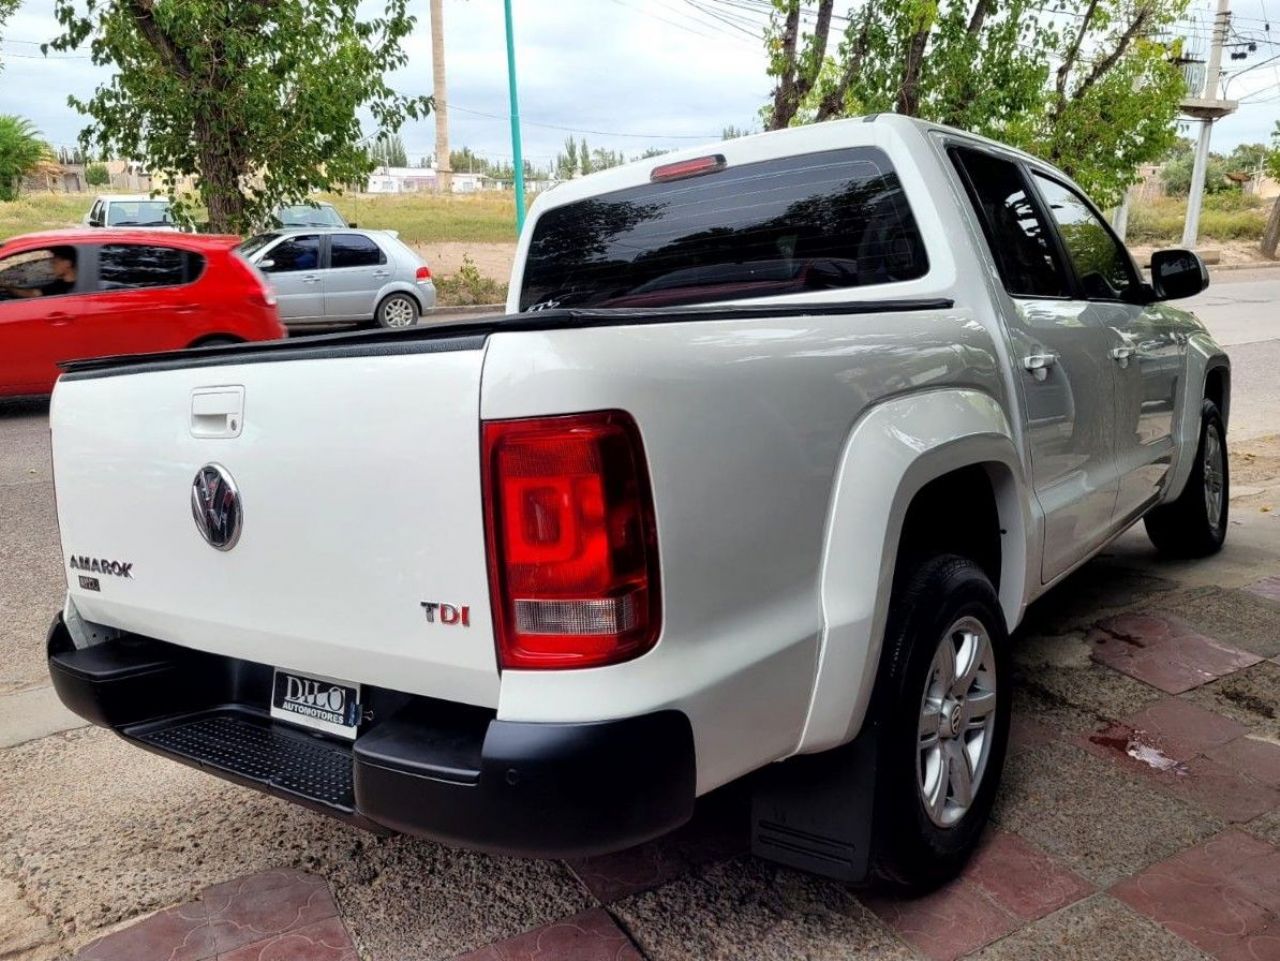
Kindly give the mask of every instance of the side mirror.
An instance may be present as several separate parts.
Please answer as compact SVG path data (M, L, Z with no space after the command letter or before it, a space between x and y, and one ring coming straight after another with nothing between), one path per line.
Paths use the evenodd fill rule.
M1208 270L1199 255L1192 251L1181 249L1167 249L1154 252L1151 259L1151 268L1152 287L1158 300L1172 300L1193 296L1208 288L1210 280Z
M275 263L273 259L268 258L258 261L257 266L259 269L264 271L269 270L275 267Z

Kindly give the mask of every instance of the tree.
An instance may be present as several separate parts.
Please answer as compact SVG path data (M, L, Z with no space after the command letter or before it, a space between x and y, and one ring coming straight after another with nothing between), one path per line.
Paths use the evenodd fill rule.
M1264 232L1261 244L1261 249L1265 256L1274 259L1277 254L1277 248L1280 244L1280 195L1274 202ZM1273 179L1280 180L1280 121L1277 121L1273 130L1270 149L1264 163L1267 174Z
M425 116L431 98L402 96L388 87L383 74L407 62L401 44L413 25L404 0L388 0L383 16L361 21L358 0L282 0L223 3L146 0L54 0L63 33L50 45L57 50L72 50L89 41L95 64L114 67L114 75L86 101L72 96L68 102L94 122L81 133L82 144L141 163L168 185L178 218L190 221L191 205L176 194L180 177L193 176L213 231L242 232L263 220L277 204L299 202L312 191L362 182L372 168L357 114L370 113L379 133L394 133L407 117Z
M1189 195L1194 168L1194 154L1182 154L1167 162L1161 167L1160 176L1165 191L1168 195L1185 197ZM1234 188L1225 176L1232 169L1220 154L1209 153L1205 174L1205 193L1210 194L1221 193Z
M370 158L376 166L393 167L408 167L408 159L403 139L397 134L383 133L376 139L370 151Z
M733 125L729 125L722 129L722 141L740 138L750 135L751 131L746 129L737 127Z
M556 177L562 180L572 179L579 172L579 164L576 140L571 136L566 139L563 151L557 154L553 165Z
M0 115L0 201L11 201L17 198L22 178L55 161L53 151L42 139L30 121L13 115Z
M765 40L775 86L772 101L764 112L768 129L865 113L892 111L957 126L1021 147L1061 166L1105 205L1117 201L1139 165L1162 157L1176 137L1173 122L1185 83L1171 58L1179 45L1155 42L1151 37L1176 21L1188 0L1022 0L882 0L849 10L842 36L831 49L834 0L819 0L810 32L803 31L801 0L772 0L775 8Z
M108 169L105 164L99 163L88 164L85 173L85 180L88 185L97 187L102 186L107 186L110 182L110 175Z

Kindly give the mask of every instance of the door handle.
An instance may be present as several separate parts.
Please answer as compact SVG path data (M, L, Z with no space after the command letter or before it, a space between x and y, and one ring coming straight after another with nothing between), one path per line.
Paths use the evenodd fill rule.
M1058 358L1057 354L1050 352L1029 355L1023 359L1024 368L1031 373L1036 380L1042 382L1046 380L1052 367L1056 365Z
M301 280L302 283L311 284L318 283L320 280L319 276L311 275L309 276L304 276Z
M384 278L390 276L390 271L384 270L377 270L373 272L373 276L377 278Z
M1134 345L1126 343L1111 349L1110 356L1123 368L1127 368L1130 360L1138 350Z
M193 313L199 310L199 305L191 303L185 303L183 304L175 305L173 309L174 313Z
M69 324L72 319L71 315L64 312L58 311L50 313L46 317L46 321L53 326L61 326Z

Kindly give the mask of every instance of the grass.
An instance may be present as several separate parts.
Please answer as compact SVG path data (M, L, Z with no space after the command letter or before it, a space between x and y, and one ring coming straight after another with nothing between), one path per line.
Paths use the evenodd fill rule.
M1239 240L1256 241L1261 239L1272 201L1231 191L1206 196L1200 219L1200 242ZM1133 205L1129 215L1127 242L1132 245L1176 245L1180 243L1186 212L1186 199L1168 197Z
M361 227L397 230L404 241L410 244L441 242L514 242L514 199L510 194L492 193L463 196L442 196L422 194L324 196L350 221L356 221ZM68 194L30 193L13 202L0 202L0 240L30 232L78 225L92 203L94 194Z

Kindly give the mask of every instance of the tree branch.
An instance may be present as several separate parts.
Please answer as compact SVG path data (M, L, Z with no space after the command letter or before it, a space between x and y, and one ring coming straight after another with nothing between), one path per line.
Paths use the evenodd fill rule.
M820 0L814 34L811 41L812 59L799 74L794 94L797 107L813 88L822 68L828 42L834 0Z
M128 10L132 15L139 31L160 57L163 62L185 80L191 79L193 72L189 61L184 52L177 47L156 21L154 15L154 0L126 0Z
M1082 18L1079 29L1067 51L1056 75L1056 89L1058 104L1064 103L1066 97L1066 89L1071 70L1073 69L1078 58L1082 43L1098 6L1098 0L1091 0Z
M899 88L896 111L906 116L915 116L919 106L919 81L923 66L924 52L930 31L927 25L919 29L910 37L904 59L902 80Z
M979 0L972 15L967 28L967 32L971 37L977 35L981 30L984 24L986 16L990 13L994 11L995 4L995 0Z
M870 39L871 13L868 5L863 8L862 19L858 34L848 51L844 67L837 83L821 100L818 106L816 120L821 122L843 114L849 90L862 69L867 54Z
M1096 61L1090 73L1070 97L1074 101L1079 100L1092 86L1106 75L1122 57L1134 40L1143 30L1153 15L1153 8L1144 6L1138 9L1133 20L1122 35L1116 46L1110 54Z

